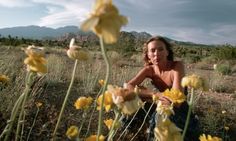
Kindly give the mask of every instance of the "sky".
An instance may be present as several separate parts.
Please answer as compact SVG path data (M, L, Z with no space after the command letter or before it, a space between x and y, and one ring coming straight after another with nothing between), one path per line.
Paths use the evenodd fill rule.
M128 31L147 32L153 35L160 35L180 41L185 41L204 44L229 44L236 45L236 0L113 0L114 5L118 7L120 14L128 17L129 23L121 30ZM79 27L83 21L87 18L89 14L92 10L95 0L0 0L0 28L32 25L45 26L55 28L71 25L75 25Z

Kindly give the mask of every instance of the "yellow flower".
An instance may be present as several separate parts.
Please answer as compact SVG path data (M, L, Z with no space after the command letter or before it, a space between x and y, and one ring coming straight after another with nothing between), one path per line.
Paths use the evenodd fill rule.
M100 81L99 79L99 83L102 87L105 83L105 82L102 78Z
M109 120L104 120L105 125L109 128L107 129L111 129L112 125L114 120L112 119L107 119Z
M107 91L102 95L100 95L97 100L98 107L96 108L99 110L101 110L102 96L104 95L104 102L103 106L105 107L106 112L107 112L112 108L113 102L112 98L112 94Z
M207 135L207 137L204 133L203 135L200 135L199 140L202 141L222 141L222 139L217 137L212 137L211 135Z
M227 112L224 110L223 109L222 114L225 114Z
M174 114L173 105L174 104L168 105L162 105L162 103L160 100L157 104L157 108L156 109L157 113L163 116L165 118L163 119L167 119L171 114Z
M4 84L7 84L9 81L10 80L9 77L8 77L5 75L0 75L0 82Z
M89 137L84 140L86 141L96 141L97 135L93 135L89 136ZM104 141L105 139L106 138L102 135L100 135L98 141Z
M42 73L46 73L47 71L46 63L46 59L44 57L44 50L45 49L32 46L27 47L29 48L24 49L25 53L29 56L24 60L24 62L27 66L27 69L34 72Z
M67 53L68 57L72 59L76 59L80 60L85 61L89 59L89 55L88 51L85 51L82 47L74 45L74 43L75 39L73 38L72 37L69 48L67 51Z
M102 37L107 44L115 43L117 40L120 32L121 26L126 25L128 22L127 18L123 16L119 15L119 12L117 8L112 4L112 0L97 0L95 5L94 10L91 14L89 18L81 25L81 29L85 31L87 31L92 30L97 36Z
M170 119L163 120L162 117L157 117L160 118L158 121L154 130L155 139L159 141L183 141L182 139L181 132L180 134L181 129L177 127L174 123L169 120Z
M79 133L78 127L76 126L70 126L67 131L66 134L66 136L70 139L76 139L78 137Z
M122 113L130 115L137 111L137 110L143 106L143 102L142 101L139 97L134 91L127 89L122 88L117 86L108 85L108 90L112 95L113 102L116 104L119 109L121 109Z
M37 102L35 103L38 108L42 106L42 103L41 102Z
M34 45L30 45L32 46L29 46L25 49L23 49L28 56L36 59L42 57L46 56L45 55L45 53L44 48L40 47L35 47Z
M225 126L224 128L227 132L230 128L228 126Z
M87 97L81 97L77 99L74 105L76 108L77 109L88 109L91 104L93 99L91 97L85 98Z
M193 75L187 76L184 77L181 82L182 87L190 87L196 89L202 88L202 89L206 90L207 88L206 84L201 77L194 74Z
M186 99L186 97L180 90L176 89L172 89L170 90L168 89L163 92L163 96L165 96L169 98L174 104L179 104L185 101Z

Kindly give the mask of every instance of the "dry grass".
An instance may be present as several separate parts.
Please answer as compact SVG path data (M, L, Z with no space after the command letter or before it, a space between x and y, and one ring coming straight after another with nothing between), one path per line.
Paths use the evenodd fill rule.
M48 49L47 59L48 61L48 73L45 77L39 78L35 84L31 95L30 100L27 104L26 112L25 135L26 137L30 127L31 127L36 110L35 102L39 101L43 103L43 105L40 109L35 125L31 134L30 140L49 140L55 126L58 115L70 81L74 62L66 57L64 50ZM192 64L185 64L190 67L186 68L186 73L189 74L195 73L200 75L210 82L209 85L212 91L196 97L195 102L194 111L199 117L201 124L202 132L209 133L215 135L221 136L223 131L225 124L230 127L229 134L231 140L236 140L236 107L236 99L235 95L236 87L236 78L233 74L229 76L225 76L219 75L211 69L202 69L209 65L202 62L201 67L196 67ZM76 73L76 77L69 100L65 110L59 130L58 140L66 140L65 132L70 125L80 125L82 112L75 109L73 105L76 99L81 96L91 96L95 98L101 88L97 82L100 79L104 79L105 75L104 68L105 67L102 59L95 56L94 59L89 62L79 62L78 68ZM24 54L19 48L7 47L1 47L0 58L0 73L7 75L11 78L11 82L9 86L2 90L0 90L1 99L0 100L0 117L1 121L0 126L0 133L9 118L11 109L16 100L22 92L24 88L25 68L23 64ZM132 78L142 66L139 61L134 63L132 60L126 59L121 60L120 55L113 52L110 56L113 56L112 67L112 73L110 79L110 83L122 86L124 82ZM97 111L95 110L90 129L91 133L95 133L97 129ZM82 130L82 134L86 134L87 128L86 125ZM222 115L221 110L226 110L228 114ZM114 114L106 114L106 117L112 117ZM149 86L150 82L146 82L145 85ZM91 109L90 113L92 113L95 107ZM108 131L104 126L104 132ZM85 124L89 124L87 120Z

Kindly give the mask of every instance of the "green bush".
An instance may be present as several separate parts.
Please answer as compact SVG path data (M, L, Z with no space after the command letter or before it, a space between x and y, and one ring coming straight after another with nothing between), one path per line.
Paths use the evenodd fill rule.
M229 64L219 64L216 69L216 71L224 75L228 75L232 73L232 72L231 68Z

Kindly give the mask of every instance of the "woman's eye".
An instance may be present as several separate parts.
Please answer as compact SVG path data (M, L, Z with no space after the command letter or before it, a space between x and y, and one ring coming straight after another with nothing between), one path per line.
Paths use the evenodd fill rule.
M165 48L162 47L158 48L158 51L163 51L164 49Z

